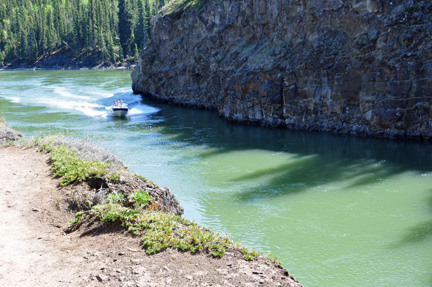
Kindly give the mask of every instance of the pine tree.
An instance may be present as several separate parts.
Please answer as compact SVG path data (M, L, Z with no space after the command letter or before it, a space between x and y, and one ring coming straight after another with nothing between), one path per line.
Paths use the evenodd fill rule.
M132 43L134 43L134 35L133 31L134 27L134 19L131 7L131 1L125 0L119 0L119 21L118 30L121 31L120 36L120 44L122 48L123 53L123 57L126 58L131 55L132 51Z
M22 62L33 63L41 57L51 55L55 52L72 52L75 57L86 55L96 62L109 62L113 63L131 57L136 57L140 50L144 48L147 40L151 37L151 20L157 12L169 0L0 0L0 64L7 63L17 60Z
M145 6L145 2L142 0L138 0L138 14L136 26L135 31L136 39L136 43L138 47L139 50L141 50L145 47L147 39L148 27L148 13Z

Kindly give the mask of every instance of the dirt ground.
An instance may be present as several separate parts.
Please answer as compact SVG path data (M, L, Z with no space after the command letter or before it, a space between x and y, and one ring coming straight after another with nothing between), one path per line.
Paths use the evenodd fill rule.
M301 286L288 271L277 264L262 258L250 262L244 261L240 255L226 253L222 259L216 259L204 254L193 255L172 250L149 256L140 248L137 239L130 238L120 232L114 230L97 235L80 237L78 232L65 235L64 231L73 215L62 208L61 191L56 180L51 177L47 155L32 149L25 149L14 147L0 148L0 286L182 286Z

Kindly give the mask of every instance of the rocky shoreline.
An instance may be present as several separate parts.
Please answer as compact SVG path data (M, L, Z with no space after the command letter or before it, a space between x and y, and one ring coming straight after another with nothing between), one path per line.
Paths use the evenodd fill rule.
M288 1L223 0L219 1L208 1L201 10L179 8L162 10L155 19L152 41L141 54L137 65L132 74L133 92L178 104L215 110L222 116L232 121L301 130L318 131L366 136L432 141L432 65L431 59L432 41L429 36L432 32L432 3L425 1L415 2L407 0L379 1L374 0Z
M60 49L57 53L46 56L33 63L28 63L18 60L9 63L5 63L2 67L0 64L0 71L3 70L69 70L92 69L122 69L127 70L132 69L136 66L136 62L133 60L125 60L118 63L102 62L97 60L92 57L83 55L76 57L69 56L70 52Z
M73 66L69 65L61 66L57 65L47 66L39 65L41 66L27 65L8 65L0 67L0 71L20 71L20 70L24 71L47 70L133 70L137 64L123 64L125 63L117 65L97 65L81 66L77 65Z

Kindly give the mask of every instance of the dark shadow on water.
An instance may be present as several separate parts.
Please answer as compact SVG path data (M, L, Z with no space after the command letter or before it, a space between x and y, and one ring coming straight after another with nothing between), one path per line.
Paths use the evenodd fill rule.
M407 229L405 233L399 241L391 244L390 248L397 248L405 246L408 244L414 244L418 242L429 240L432 247L432 220L428 220L420 223ZM430 197L427 203L429 207L429 211L432 212L432 197Z
M328 183L345 180L352 180L348 187L366 186L408 171L420 173L430 172L432 168L432 145L428 144L396 141L321 133L314 133L293 131L282 129L234 124L217 116L216 112L199 110L170 105L149 99L145 99L143 103L159 108L159 112L150 116L158 130L171 141L191 146L198 145L207 145L212 151L202 153L200 157L204 159L230 152L248 150L261 150L290 153L294 158L285 164L262 170L239 177L234 180L239 182L257 179L261 177L266 178L266 182L234 195L238 200L247 201L299 192ZM257 162L258 168L261 163Z
M417 242L428 239L428 238L432 239L432 220L424 222L423 222L415 226L411 227L403 238L401 242L402 243L412 243Z
M292 163L258 172L236 180L247 180L255 177L279 174L269 185L273 186L292 182L296 183L296 174L310 174L307 184L312 186L326 182L353 177L352 187L373 183L382 178L393 176L406 171L411 171L421 173L432 171L432 145L428 144L404 142L339 135L324 133L315 133L292 131L285 129L272 128L234 124L219 117L216 112L199 110L170 105L149 99L144 99L144 103L160 109L160 111L150 116L158 130L170 140L185 145L206 145L213 151L203 153L199 157L206 158L229 152L255 149L278 152L284 152L292 154L299 158L314 156L318 159L297 162L297 166L293 169Z
M184 143L190 145L206 145L214 150L200 155L204 158L232 151L258 149L277 152L279 151L304 156L317 155L333 162L349 159L354 163L358 161L370 160L375 163L382 162L397 167L399 171L410 170L420 172L427 172L432 170L432 145L423 143L400 142L388 140L365 138L325 133L315 133L294 131L276 128L266 128L232 123L219 117L216 112L199 110L170 105L149 99L144 99L143 103L160 109L160 111L150 116L149 120L154 120L156 127L160 128L162 134L169 136L170 140Z
M243 201L248 201L260 199L267 199L270 197L299 192L333 182L348 180L354 180L354 182L346 187L353 187L375 183L380 180L394 176L400 173L402 170L395 167L378 168L374 166L368 166L366 161L362 166L349 159L330 162L322 162L319 157L312 157L308 158L300 158L292 163L246 175L235 179L238 181L246 181L255 179L263 176L273 178L265 184L234 195L239 199Z

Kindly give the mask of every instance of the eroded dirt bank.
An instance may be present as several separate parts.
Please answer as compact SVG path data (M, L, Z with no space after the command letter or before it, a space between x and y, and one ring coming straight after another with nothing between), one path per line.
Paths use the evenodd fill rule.
M56 180L52 179L47 155L33 149L25 149L14 147L0 147L0 228L0 286L157 286L301 286L287 271L277 264L262 258L247 263L241 256L227 253L222 259L215 259L205 254L193 255L172 250L149 256L140 248L137 239L129 238L114 229L98 235L79 237L79 233L64 234L63 230L68 226L67 221L73 218L73 214L65 211L62 205L61 191Z

